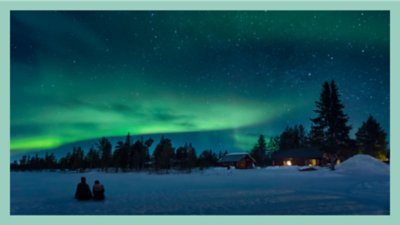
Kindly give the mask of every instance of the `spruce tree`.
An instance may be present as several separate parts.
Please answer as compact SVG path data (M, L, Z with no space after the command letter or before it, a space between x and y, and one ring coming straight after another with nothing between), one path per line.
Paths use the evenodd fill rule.
M176 151L175 157L176 161L178 164L179 168L183 170L184 169L186 168L187 160L187 154L188 156L187 148L187 144L184 145L186 146L180 146Z
M330 110L328 114L328 123L327 142L329 147L327 149L329 152L334 153L338 150L342 150L346 148L349 141L350 140L349 136L349 132L352 127L347 125L348 121L348 117L343 111L344 107L339 98L338 89L334 81L331 81L330 88L331 86L331 105Z
M108 139L104 137L100 139L96 145L101 155L102 169L106 171L107 171L109 166L111 165L112 159L112 146Z
M99 167L99 162L100 158L98 152L92 147L91 147L87 154L86 159L87 164L90 169L97 168Z
M321 148L323 148L326 143L326 139L327 141L326 135L328 127L328 114L330 110L331 100L331 94L330 87L328 82L324 82L322 90L320 96L319 101L315 102L316 106L316 110L312 110L318 114L316 118L311 119L312 123L310 135L310 137L312 145Z
M218 158L216 154L212 152L211 148L210 150L205 150L200 154L198 159L197 160L198 165L200 168L201 169L216 165L218 161Z
M156 170L165 169L169 169L171 166L172 160L174 156L174 149L172 146L171 140L162 136L160 141L158 145L156 147L153 153L154 160Z
M316 108L313 112L317 113L317 117L312 119L311 118L312 124L310 135L311 144L324 152L329 159L332 166L339 152L343 155L347 155L345 151L348 147L349 139L349 132L352 127L347 125L348 121L348 116L343 111L344 107L340 100L340 97L338 89L334 81L330 81L332 83L324 82L319 101L316 102Z
M125 171L130 167L130 163L131 157L130 158L131 152L131 138L129 132L126 138L125 142L122 149L121 150L120 167Z
M278 151L280 148L279 143L280 145L280 137L278 136L274 136L276 137L270 137L270 138L267 145L267 150L269 150L271 152Z
M377 121L371 116L369 116L368 120L362 124L362 126L358 130L356 134L356 144L361 153L368 154L372 156L382 160L386 159L387 153L386 133L385 132Z
M256 145L253 148L251 152L251 155L256 161L259 165L263 165L265 164L266 156L266 152L267 148L266 147L266 143L265 139L263 135L260 135Z
M196 166L197 159L196 152L195 148L191 145L193 144L189 144L187 151L187 168L188 168L190 172L192 168Z
M306 147L307 138L304 127L301 125L296 125L292 127L286 127L286 128L282 133L277 140L279 140L279 150L296 149L298 149Z
M116 170L117 173L119 170L119 168L122 168L123 162L122 163L123 152L125 147L125 143L119 140L115 148L112 158L112 163Z

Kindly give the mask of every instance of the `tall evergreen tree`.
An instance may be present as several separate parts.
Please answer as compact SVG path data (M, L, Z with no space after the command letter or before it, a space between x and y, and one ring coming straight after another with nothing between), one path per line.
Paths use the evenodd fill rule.
M179 168L183 170L190 170L194 167L195 167L197 160L197 158L195 150L191 143L189 144L184 144L186 145L180 147L176 150L175 157L177 163Z
M271 151L269 152L272 153L270 152L278 151L280 148L279 143L280 145L280 137L278 136L274 136L276 137L270 137L270 138L267 144L267 150Z
M44 165L42 165L42 168L47 169L55 169L57 165L56 159L54 155L54 153L48 153L46 152L44 160Z
M199 156L197 160L198 165L200 168L201 169L216 165L218 161L218 158L216 154L211 151L213 150L204 150Z
M193 144L189 144L188 148L187 149L187 169L191 170L191 169L195 167L197 162L196 150L195 149L192 145ZM214 155L216 159L216 155L214 153Z
M71 154L69 151L66 155L59 160L59 166L61 170L67 170L71 169Z
M21 170L26 170L27 168L26 169L29 159L28 161L28 157L27 155L23 155L20 160L19 163L19 164L21 168Z
M319 101L315 101L316 107L315 111L313 112L317 113L317 117L312 119L311 118L312 124L310 135L311 142L313 146L318 147L322 149L326 143L327 141L326 135L328 128L328 119L330 110L331 100L331 92L330 87L328 82L324 82L320 96Z
M104 137L100 139L96 145L101 155L102 169L107 171L110 166L112 162L112 146L110 142L107 138Z
M379 159L383 160L387 158L387 152L386 133L377 121L371 116L369 116L368 120L362 124L362 125L358 130L356 134L356 144L361 153L368 154Z
M286 127L286 128L282 133L279 138L279 150L296 149L298 149L306 147L307 138L306 136L304 127L301 125L296 125L292 127Z
M185 169L186 168L187 154L187 144L184 145L186 146L181 146L177 148L175 155L175 158L179 168L181 169Z
M150 157L149 150L152 145L154 142L155 141L151 138L149 138L145 141L144 142L144 148L142 150L141 154L143 158L142 167L143 169L144 167L146 162L150 161Z
M72 152L71 159L71 168L72 170L85 169L84 158L84 153L81 147L74 147Z
M340 100L338 89L334 81L331 81L331 83L325 82L323 86L319 101L316 102L316 109L313 111L318 114L316 118L311 119L312 123L313 123L311 128L310 137L312 145L319 148L326 153L330 155L336 155L341 150L346 149L347 146L350 139L349 134L351 127L347 125L348 121L348 117L343 111L344 107Z
M153 153L154 161L156 170L165 169L169 169L171 166L172 160L174 156L174 149L172 145L171 140L162 136L160 141L158 145L156 147Z
M131 152L132 156L131 163L132 164L131 168L135 168L136 170L140 170L144 168L145 162L147 162L149 159L149 154L148 150L152 143L152 139L149 139L145 141L144 142L142 137L141 139L136 141L131 147Z
M126 137L126 139L124 143L122 148L119 150L121 150L120 165L119 165L125 172L130 166L130 162L132 157L131 154L131 138L129 132Z
M123 162L123 154L125 147L125 143L119 140L115 148L114 152L112 156L112 163L116 170L116 172L118 172L120 167L121 168L122 168Z
M349 141L350 140L349 135L350 129L351 131L351 126L347 125L348 121L348 117L343 111L344 107L339 98L338 89L334 81L331 81L330 88L331 86L331 105L330 110L328 114L328 127L327 138L328 146L327 150L332 153L336 153L336 151L346 149Z
M86 156L86 159L88 166L90 169L97 168L100 166L100 157L98 151L97 151L92 147L91 147L88 152Z
M266 151L267 151L265 138L264 137L263 135L260 135L256 145L253 148L250 154L256 161L259 165L264 165L266 160Z

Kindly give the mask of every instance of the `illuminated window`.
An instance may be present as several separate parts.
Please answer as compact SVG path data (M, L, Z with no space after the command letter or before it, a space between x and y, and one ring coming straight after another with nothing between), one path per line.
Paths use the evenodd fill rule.
M291 160L286 160L285 162L284 160L284 165L287 166L292 166L292 164Z
M317 160L315 159L310 159L308 164L310 165L308 166L316 166L317 164Z

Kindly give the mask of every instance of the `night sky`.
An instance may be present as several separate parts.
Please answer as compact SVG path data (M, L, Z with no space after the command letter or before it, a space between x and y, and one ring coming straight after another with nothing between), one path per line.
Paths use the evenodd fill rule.
M11 151L45 150L80 141L95 139L104 136L111 137L127 135L165 134L172 139L175 146L184 142L192 142L197 149L210 148L214 150L243 151L250 150L257 140L258 135L263 134L268 137L280 134L287 125L303 124L308 130L312 124L309 119L316 116L313 111L324 81L334 79L338 85L345 111L349 116L352 136L369 115L374 116L389 133L389 11L169 11L59 11L12 11L11 16Z

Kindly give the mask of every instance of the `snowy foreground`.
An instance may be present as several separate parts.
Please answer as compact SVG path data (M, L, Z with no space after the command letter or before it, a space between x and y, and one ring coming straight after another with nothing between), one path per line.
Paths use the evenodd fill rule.
M111 173L91 172L82 174L76 173L44 172L11 172L11 215L160 215L315 215L386 215L390 214L389 170L388 166L371 158L362 155L340 164L335 172L320 167L317 171L300 172L297 167L270 167L263 169L241 170L228 170L224 168L214 168L202 171L195 171L190 174L174 173L160 175L144 173ZM78 202L73 197L76 186L82 176L86 176L89 184L92 185L95 179L99 179L106 187L106 202Z

